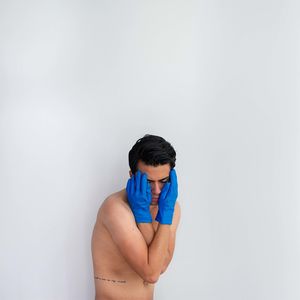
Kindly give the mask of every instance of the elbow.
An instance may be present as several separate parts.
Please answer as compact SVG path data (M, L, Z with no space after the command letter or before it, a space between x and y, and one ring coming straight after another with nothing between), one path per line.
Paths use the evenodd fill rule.
M161 274L165 272L167 268L170 261L170 256L169 254L164 262L162 267L158 269L157 267L155 268L154 268L149 265L147 265L144 269L143 275L142 277L146 283L147 282L153 284L157 283Z
M153 276L149 276L144 280L147 282L153 284L157 283L158 279L159 279L159 275L151 275Z
M152 272L146 272L148 273L144 273L142 277L142 280L143 278L144 282L147 282L153 284L157 282L159 277L160 276Z
M160 272L158 273L152 272L150 273L145 276L144 277L144 281L148 282L149 283L154 284L158 281L160 276Z

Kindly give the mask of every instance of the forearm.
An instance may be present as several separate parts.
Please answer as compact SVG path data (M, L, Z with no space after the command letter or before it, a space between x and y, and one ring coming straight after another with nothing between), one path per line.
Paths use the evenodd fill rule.
M155 233L155 231L152 224L150 223L137 223L137 225L144 238L147 245L149 247L154 237ZM169 252L169 248L168 248L161 272L162 273L164 272L169 262L170 253Z
M153 281L156 281L161 273L165 263L165 260L168 254L168 250L170 238L170 225L158 224L158 227L153 239L148 250L148 263Z
M150 247L149 246L153 240L155 233L152 223L137 223L137 225L145 240L148 247Z

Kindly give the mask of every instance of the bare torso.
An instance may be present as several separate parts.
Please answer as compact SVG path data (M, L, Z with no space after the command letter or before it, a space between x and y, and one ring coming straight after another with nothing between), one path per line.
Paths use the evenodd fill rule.
M152 300L154 292L154 284L146 283L129 265L125 260L114 243L109 232L107 230L102 221L103 217L102 205L99 210L97 220L93 231L92 242L92 251L95 281L96 295L96 300L123 300L127 299L134 300ZM132 214L131 210L127 201L125 189L111 195L114 197L114 201L118 201L120 205L124 205L128 214ZM153 227L156 232L158 224L155 219L157 212L158 206L154 205L150 206L153 222Z

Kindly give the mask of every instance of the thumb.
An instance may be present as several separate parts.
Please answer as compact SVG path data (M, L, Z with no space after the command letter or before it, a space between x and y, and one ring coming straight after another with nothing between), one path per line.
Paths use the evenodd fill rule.
M150 183L147 182L147 186L146 191L147 196L151 198L151 188Z
M160 194L159 199L159 200L164 199L165 199L170 187L170 182L167 182L164 186Z

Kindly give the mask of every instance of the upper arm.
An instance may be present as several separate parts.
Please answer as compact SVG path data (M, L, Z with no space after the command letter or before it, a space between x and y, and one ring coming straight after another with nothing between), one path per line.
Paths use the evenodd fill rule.
M116 245L124 258L127 262L137 274L147 282L151 282L151 273L150 268L148 264L148 248L146 243L141 233L137 227L134 219L133 215L129 213L127 209L117 201L111 201L114 199L108 199L103 208L103 223L110 233L113 240Z

